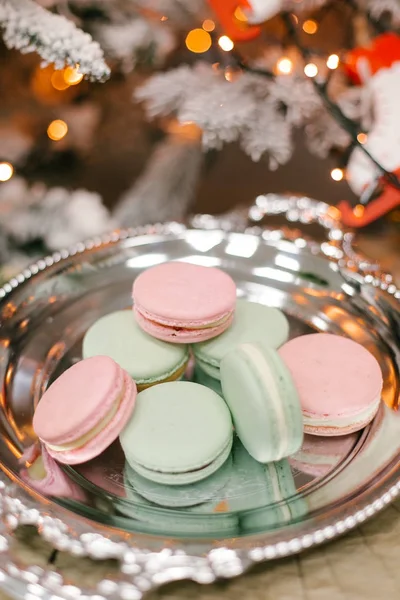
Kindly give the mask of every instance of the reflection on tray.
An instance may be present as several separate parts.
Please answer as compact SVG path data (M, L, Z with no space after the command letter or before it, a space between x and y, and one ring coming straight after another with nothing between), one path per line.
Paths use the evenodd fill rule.
M291 459L263 465L250 456L236 436L231 455L222 467L211 476L199 482L181 486L168 486L150 481L138 474L126 463L120 445L117 441L99 457L87 463L75 467L75 472L84 478L86 486L91 485L96 497L107 496L111 503L113 513L139 521L148 531L187 535L191 533L238 535L266 528L270 529L292 521L306 515L309 509L303 491L337 468L350 455L360 435L353 434L339 438L322 438L314 436L306 436L301 450Z

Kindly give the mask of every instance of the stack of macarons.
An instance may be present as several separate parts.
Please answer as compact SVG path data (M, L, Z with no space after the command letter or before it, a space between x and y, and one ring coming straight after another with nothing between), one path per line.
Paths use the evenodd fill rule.
M346 435L360 429L372 420L379 407L382 385L382 374L376 359L362 346L351 340L331 334L312 334L289 340L289 322L282 311L236 297L236 287L232 278L221 270L182 262L171 262L149 268L137 277L133 286L133 310L122 310L103 316L88 329L83 340L83 360L64 372L45 392L35 412L33 427L48 455L60 463L75 464L86 462L99 455L119 437L126 461L125 477L151 501L155 498L154 486L171 486L181 493L171 492L171 499L186 497L181 488L202 482L202 493L208 497L216 482L215 473L226 468L231 456L234 431L251 457L262 464L270 464L296 454L302 446L303 432L320 436ZM194 360L195 366L192 376L188 365Z

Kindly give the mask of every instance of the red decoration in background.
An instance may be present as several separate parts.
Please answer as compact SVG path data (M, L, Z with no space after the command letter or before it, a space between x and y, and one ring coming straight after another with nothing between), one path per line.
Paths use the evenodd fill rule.
M377 198L369 202L364 208L361 214L357 214L357 211L346 201L341 202L338 207L341 213L341 219L344 224L349 227L360 228L365 226L373 222L400 205L400 190L385 180L382 180L384 187L382 194ZM393 173L398 177L400 176L400 168Z
M400 60L400 38L397 34L389 32L376 37L370 47L362 47L356 48L349 52L346 57L345 64L346 71L353 82L358 85L364 83L366 74L372 76L381 69L391 67L393 63Z
M235 16L235 12L238 8L251 9L251 6L247 0L207 0L213 9L225 33L234 41L238 42L245 41L249 41L256 38L260 34L261 30L259 26L250 24L239 20Z

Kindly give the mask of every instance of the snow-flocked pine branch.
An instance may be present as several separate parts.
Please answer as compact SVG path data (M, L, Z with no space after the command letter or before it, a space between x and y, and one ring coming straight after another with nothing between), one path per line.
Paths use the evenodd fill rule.
M92 80L103 81L108 78L110 71L104 60L103 52L98 43L93 40L91 36L80 29L71 21L62 16L51 13L32 0L0 0L0 28L3 32L4 40L8 48L14 48L24 53L36 52L42 57L44 65L53 63L56 69L60 69L67 65L74 66L79 65L80 72Z

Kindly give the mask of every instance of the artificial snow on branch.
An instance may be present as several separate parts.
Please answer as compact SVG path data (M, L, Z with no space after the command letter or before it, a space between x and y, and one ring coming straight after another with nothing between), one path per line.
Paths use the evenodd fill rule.
M154 76L136 91L135 98L145 102L149 118L174 114L181 123L192 122L202 129L203 149L221 148L224 143L239 141L243 149L256 162L265 154L269 155L271 169L287 162L292 154L292 128L302 126L322 105L309 80L294 75L290 77L278 77L273 81L251 73L233 73L230 81L226 79L223 73L214 70L212 66L205 63L199 63L193 68L185 66Z
M98 43L94 41L89 34L76 27L74 23L62 16L51 13L37 4L32 0L0 0L0 27L3 31L4 40L8 48L15 48L24 53L36 52L42 57L44 65L53 63L56 69L60 69L67 65L74 66L79 65L80 72L92 80L103 81L108 78L110 71L104 60L103 52Z
M96 26L93 30L93 34L107 54L107 55L121 62L122 70L126 73L132 71L140 58L147 58L146 62L151 64L154 67L159 67L176 45L176 40L170 28L165 27L163 23L150 21L143 18L138 17L121 23L109 23Z
M21 178L15 177L7 183L3 183L0 189L0 221L2 225L2 233L17 244L23 245L40 239L49 250L67 247L81 241L109 231L115 226L108 211L102 203L101 197L96 193L85 190L70 191L63 188L49 188L40 183L29 187L25 180Z

